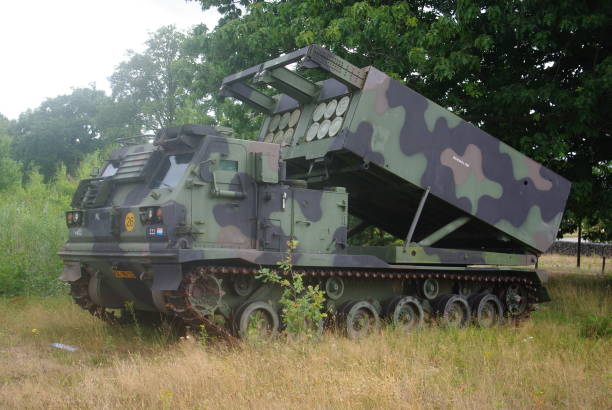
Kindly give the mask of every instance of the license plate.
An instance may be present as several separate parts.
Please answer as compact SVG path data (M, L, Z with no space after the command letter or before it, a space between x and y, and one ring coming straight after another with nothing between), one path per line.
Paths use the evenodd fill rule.
M136 275L131 271L127 270L112 270L113 273L115 277L120 278L129 278L136 279Z

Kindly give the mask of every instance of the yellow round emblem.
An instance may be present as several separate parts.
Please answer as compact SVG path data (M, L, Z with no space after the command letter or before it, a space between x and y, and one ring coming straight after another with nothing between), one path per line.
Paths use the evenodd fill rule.
M132 212L128 212L125 217L125 219L124 224L127 231L133 231L135 227L135 224L136 220L135 216Z

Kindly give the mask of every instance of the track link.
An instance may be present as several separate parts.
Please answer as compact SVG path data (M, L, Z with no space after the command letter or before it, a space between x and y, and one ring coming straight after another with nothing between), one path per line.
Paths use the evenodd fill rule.
M527 301L525 309L520 315L512 316L513 322L517 324L528 318L537 304L536 287L532 280L515 276L469 272L459 274L432 272L397 272L351 269L334 269L318 268L308 269L300 268L293 271L306 277L321 278L337 276L342 277L347 277L385 279L409 279L424 280L429 278L434 279L448 279L473 283L492 284L511 284L515 283L523 285L527 291ZM166 307L182 320L186 325L196 329L200 326L205 326L208 331L230 340L236 339L229 330L213 322L212 318L201 315L190 302L189 285L198 275L210 274L215 275L257 275L261 267L227 266L198 266L187 273L177 290L164 292L167 303ZM276 267L270 267L270 269L282 274Z
M88 311L91 315L111 324L121 324L125 321L118 317L112 312L101 306L94 303L89 294L89 284L91 277L90 273L83 270L81 277L77 280L70 283L70 294L74 302L82 308Z
M512 320L517 324L528 318L535 307L537 301L535 284L529 279L515 276L488 274L469 272L459 274L432 272L396 272L352 269L332 269L320 268L306 269L300 268L293 271L306 277L321 278L337 276L342 277L370 278L379 279L413 279L417 280L434 279L447 279L475 283L508 284L517 283L525 286L527 293L527 302L526 307L520 315L513 316ZM235 338L228 329L214 322L211 317L200 314L190 302L189 285L198 275L210 274L223 275L257 275L260 267L228 266L198 266L185 275L178 289L174 291L165 291L166 307L188 327L197 333L200 326L204 326L208 333L221 337L231 342L236 342ZM99 318L111 324L122 324L127 322L122 317L118 317L112 312L94 302L89 295L89 284L91 277L89 272L84 271L78 280L70 283L70 293L75 303L95 317ZM276 267L270 269L282 274Z

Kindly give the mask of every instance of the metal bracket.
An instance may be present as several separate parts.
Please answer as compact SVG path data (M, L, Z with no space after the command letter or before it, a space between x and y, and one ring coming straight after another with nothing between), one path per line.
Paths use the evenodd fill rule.
M233 97L249 105L258 111L270 114L273 110L276 104L276 100L271 97L248 85L243 83L235 83L228 85L223 85L221 88L220 95L224 97Z
M245 192L244 186L242 180L239 175L240 187L241 185L241 191L234 191L219 189L216 181L215 174L216 170L211 172L212 176L211 193L214 196L219 197L237 199L243 199L247 196Z
M425 246L430 246L447 236L461 227L471 220L471 218L467 216L462 216L450 222L432 233L425 238L418 242L418 245Z
M306 79L284 67L279 67L272 70L264 70L256 74L253 79L254 84L262 83L270 85L293 98L303 104L307 104L315 99L319 93L320 87Z
M329 172L326 158L317 158L310 162L310 163L308 171L306 175L306 179L313 176L319 176L324 175L324 179L322 180L326 180L329 179ZM322 164L323 168L323 173L319 173L314 175L312 175L312 173L314 169L316 164Z
M414 216L408 233L404 244L404 248L408 247L411 241L418 222L420 218L424 204L430 191L431 186L428 186L422 196L420 201L416 212Z

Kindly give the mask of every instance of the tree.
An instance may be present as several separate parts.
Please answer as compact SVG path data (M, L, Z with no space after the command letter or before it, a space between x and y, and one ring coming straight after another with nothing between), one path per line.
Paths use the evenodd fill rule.
M0 191L7 190L21 183L21 164L11 158L11 147L12 139L9 135L10 121L0 113Z
M0 113L0 136L5 136L9 135L10 122L7 117Z
M198 110L198 102L190 97L188 88L181 85L190 85L190 61L181 57L181 48L186 36L173 26L164 26L157 30L146 42L147 47L143 53L137 53L128 49L129 60L121 62L110 78L113 96L117 102L121 103L138 117L146 129L159 129L179 121L199 122L210 123L210 118L206 116L205 108Z
M63 163L70 174L74 175L81 160L85 155L98 149L112 141L111 137L131 135L138 131L136 126L127 119L116 116L112 101L103 91L92 88L75 89L71 94L48 99L37 108L22 113L13 128L14 139L12 143L12 156L22 162L27 170L37 167L47 180L53 176L59 165ZM112 130L107 137L106 130Z
M326 1L314 0L271 2L252 0L199 0L203 8L217 7L225 16L214 31L199 30L188 42L192 53L198 51L206 58L199 68L199 78L206 78L195 91L202 95L213 95L223 76L310 43L320 43L357 66L373 65L444 106L571 180L573 187L561 231L573 231L583 220L598 228L598 239L612 239L610 185L612 150L612 121L609 113L612 85L612 3L604 1L560 1L512 0L500 2L489 0L371 1ZM248 114L244 111L235 114L243 123Z

